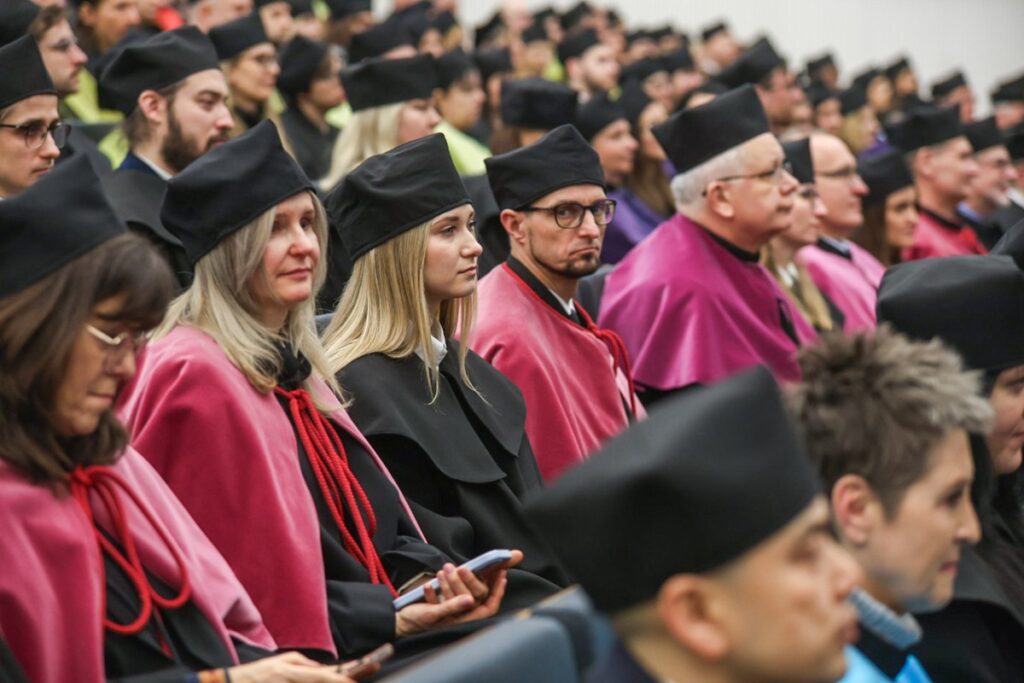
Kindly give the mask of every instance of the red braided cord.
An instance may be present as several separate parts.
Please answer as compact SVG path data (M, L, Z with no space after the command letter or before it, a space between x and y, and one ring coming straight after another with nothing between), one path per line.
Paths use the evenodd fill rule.
M77 467L70 475L70 492L93 527L95 536L101 548L125 573L135 588L141 603L140 614L130 624L120 624L106 618L106 591L103 592L101 611L104 627L121 635L131 635L143 630L153 614L153 603L168 610L179 608L189 599L191 592L188 570L181 553L151 512L122 478L107 466L94 465L86 467ZM178 568L181 579L181 587L177 596L170 598L162 597L149 582L132 536L128 528L128 522L118 495L118 488L125 493L159 536L172 555ZM90 492L94 492L100 500L111 520L113 527L112 533L124 549L124 554L98 530L89 500ZM104 567L100 565L100 572L105 586Z
M332 516L341 534L345 550L367 569L372 583L386 586L394 597L398 594L387 575L372 540L376 527L376 518L367 495L348 465L346 452L340 437L332 425L317 409L308 393L301 388L289 392L277 386L276 393L288 400L288 406L301 442ZM352 533L344 521L343 507L349 511L358 539Z

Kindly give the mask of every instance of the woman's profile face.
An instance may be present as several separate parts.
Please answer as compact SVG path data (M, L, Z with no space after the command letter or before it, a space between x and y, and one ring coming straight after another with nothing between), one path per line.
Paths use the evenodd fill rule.
M234 95L248 101L260 103L267 101L273 93L280 70L275 47L267 41L251 47L240 54L236 63L227 75L228 82Z
M433 307L444 301L470 295L477 289L477 260L483 249L475 237L476 222L472 204L464 204L434 219L429 226L424 266L424 282L427 301Z
M913 186L908 186L892 193L886 198L885 213L886 240L890 247L901 249L913 245L915 227L918 219L916 207L916 193Z
M255 278L253 296L261 310L261 319L269 325L279 327L291 309L309 300L313 295L314 272L320 258L320 244L315 229L316 214L312 196L304 191L281 202L276 206L273 227L263 255L263 278Z
M137 332L129 323L117 320L117 315L123 308L127 295L121 295L103 300L95 305L86 323L79 329L70 352L66 369L55 396L53 416L56 431L63 437L87 436L96 430L103 415L112 408L122 388L134 374L136 368L134 346L130 339L126 340L117 348L103 341L96 331L113 340L123 334L129 337Z
M1022 445L1024 445L1024 364L1003 370L998 376L988 401L996 414L993 428L986 439L994 470L997 475L1009 474L1020 468L1022 461Z
M402 144L416 140L431 134L440 121L440 116L430 100L422 99L415 99L405 103L399 114L397 137L397 144Z

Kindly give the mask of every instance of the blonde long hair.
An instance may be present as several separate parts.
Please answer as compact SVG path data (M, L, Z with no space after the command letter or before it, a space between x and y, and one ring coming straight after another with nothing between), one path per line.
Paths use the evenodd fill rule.
M315 293L322 285L326 276L327 261L323 254L327 236L327 219L325 211L314 193L310 192L315 210L314 230L322 252L313 274L313 297L291 309L281 330L270 330L257 319L259 306L253 294L253 280L260 277L269 290L262 267L263 255L270 238L276 213L275 206L227 237L196 263L194 280L191 286L172 302L163 321L153 334L153 339L159 339L180 325L190 325L212 336L232 363L242 371L253 386L263 394L275 388L282 361L274 345L285 342L308 359L313 369L311 376L319 376L339 395L338 386L328 365L314 326ZM308 379L304 386L311 388Z
M398 145L398 129L400 113L406 102L367 109L354 113L335 143L332 154L330 169L327 174L320 182L321 191L328 192L334 188L353 169L371 156L383 153Z
M369 251L355 261L352 275L329 325L323 335L327 364L336 373L358 358L374 353L381 353L395 359L406 358L420 348L425 355L424 376L433 401L438 397L440 381L438 362L430 342L433 324L426 299L424 275L426 249L431 221L427 221ZM467 373L466 360L476 312L477 296L475 291L467 296L442 302L438 319L446 339L461 331L458 359L460 377L467 387L476 391Z

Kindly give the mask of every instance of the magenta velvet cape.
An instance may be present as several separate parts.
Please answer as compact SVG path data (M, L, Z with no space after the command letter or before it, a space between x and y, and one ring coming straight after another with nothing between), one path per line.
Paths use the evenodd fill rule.
M66 492L55 494L49 487L32 484L5 464L0 462L0 559L0 629L30 681L53 683L104 683L104 633L102 607L106 588L100 579L104 564L93 529L76 501ZM234 636L271 651L277 648L255 607L225 561L152 468L137 452L130 448L111 467L148 506L180 550L189 570L192 600L237 660L230 637ZM125 494L119 494L144 568L175 589L182 584L175 562L154 530ZM110 530L103 506L94 501L92 508L98 523Z
M792 306L783 291L761 264L739 260L695 222L677 213L633 249L608 276L602 298L599 323L616 331L624 340L632 360L635 381L656 390L671 390L695 383L709 384L756 364L766 365L780 381L791 381L800 378L794 355L798 345L783 331L779 306L786 312L802 342L814 339L817 334Z
M853 242L847 242L851 251L849 259L814 245L807 246L799 251L797 258L807 269L813 281L824 294L843 312L845 319L843 330L849 333L876 327L876 316L877 290L886 268L871 254Z
M527 407L526 430L543 478L549 482L568 467L581 461L603 442L626 428L629 420L624 405L629 399L627 379L617 376L609 348L591 332L555 311L503 264L481 280L479 287L479 313L471 348L515 383L522 393ZM638 412L643 410L637 400Z
M253 599L280 648L314 648L337 654L329 627L325 572L320 547L320 532L315 503L303 479L293 427L273 393L260 394L207 333L183 325L149 346L120 411L130 432L133 446L153 464L226 559ZM325 385L315 398L336 408L329 414L333 422L356 439L387 475L385 467ZM415 525L415 518L399 492L404 510Z

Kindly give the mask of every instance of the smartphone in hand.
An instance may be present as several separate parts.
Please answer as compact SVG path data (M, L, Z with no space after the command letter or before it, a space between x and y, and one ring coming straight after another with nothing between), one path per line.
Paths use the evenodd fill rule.
M476 557L459 567L468 569L475 574L479 575L501 563L509 561L512 557L511 551L506 549L495 549ZM408 606L425 600L425 585L431 585L435 591L440 591L440 584L436 576L433 580L399 597L394 600L394 609L398 611Z
M339 664L337 672L356 680L376 672L380 664L387 660L394 654L394 648L392 644L387 643L375 649L360 659Z

